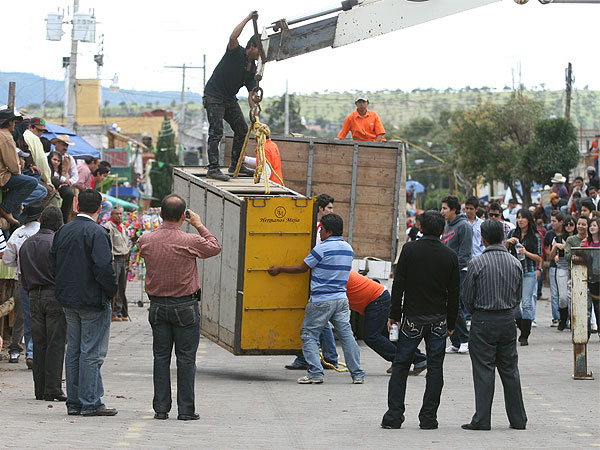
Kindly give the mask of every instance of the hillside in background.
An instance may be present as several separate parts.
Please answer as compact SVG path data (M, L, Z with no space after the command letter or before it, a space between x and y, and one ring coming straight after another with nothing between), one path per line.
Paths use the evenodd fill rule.
M466 87L461 89L447 89L443 91L432 89L416 89L410 92L392 90L369 92L370 108L378 113L386 126L400 127L415 119L424 117L436 120L441 110L454 110L475 105L478 101L503 102L512 94L508 87L501 91L485 88ZM323 136L333 135L342 123L345 116L353 110L355 93L317 92L310 94L295 95L294 99L299 103L300 113L307 123L314 125L312 133ZM124 90L114 94L107 88L102 88L103 113L107 115L126 116L161 107L173 108L179 101L180 91L146 91ZM29 106L30 113L40 113L43 99L43 78L33 74L0 72L0 103L6 102L9 81L17 81L17 106ZM586 88L574 90L572 97L571 116L574 126L585 128L600 128L600 91L590 91ZM545 105L549 115L564 116L565 100L565 91L552 91L539 88L534 90L523 90L525 95L540 101ZM46 102L53 102L47 110L47 117L58 117L62 115L61 106L64 85L62 81L46 80ZM190 117L185 120L195 122L202 103L201 94L188 92L185 97L190 104L187 110ZM262 103L263 112L268 116L270 107L280 98L267 96ZM240 97L240 104L246 115L248 108L247 102Z

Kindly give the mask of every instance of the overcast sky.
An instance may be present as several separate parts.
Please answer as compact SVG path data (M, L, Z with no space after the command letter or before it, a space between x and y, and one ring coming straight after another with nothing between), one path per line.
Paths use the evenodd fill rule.
M576 88L600 89L600 57L596 56L599 30L600 5L541 5L535 0L521 6L510 0L504 1L336 49L326 49L284 61L267 63L263 84L265 96L279 95L284 91L287 78L290 92L305 93L330 91L432 88L490 87L501 88L512 83L512 71L521 63L522 81L527 87L544 85L550 89L564 89L564 68L572 61ZM231 31L252 8L259 11L259 28L283 17L288 18L313 12L335 5L336 1L308 0L297 2L277 0L238 1L140 0L80 0L80 12L94 8L98 22L97 35L104 34L105 64L101 78L110 79L117 72L121 88L143 90L181 90L181 71L162 67L166 65L202 65L202 55L206 54L207 80L223 54ZM29 72L55 79L63 79L62 58L70 53L70 25L63 25L65 33L61 42L45 41L46 14L72 6L72 1L30 0L21 6L13 2L9 8L2 8L4 43L1 71ZM99 44L80 43L78 78L96 78L96 69L92 56L98 52ZM202 70L189 70L186 87L195 92L202 92ZM250 22L239 40L244 44L253 32Z

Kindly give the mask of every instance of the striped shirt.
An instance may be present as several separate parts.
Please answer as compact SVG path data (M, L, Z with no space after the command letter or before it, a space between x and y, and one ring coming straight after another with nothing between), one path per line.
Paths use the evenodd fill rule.
M519 304L522 296L522 288L523 270L520 262L508 252L503 245L489 245L481 255L471 260L468 266L467 274L462 286L462 300L466 310L470 313L474 311L495 311L512 309Z
M347 298L346 291L346 285L348 281L354 255L352 247L339 236L331 236L324 241L314 247L304 261L311 269L310 302L317 302L328 301Z

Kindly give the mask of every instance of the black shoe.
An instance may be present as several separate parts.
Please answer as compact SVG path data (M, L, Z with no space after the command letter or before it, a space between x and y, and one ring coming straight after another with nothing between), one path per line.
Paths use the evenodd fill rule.
M483 430L488 431L491 429L489 428L484 428L478 427L474 425L471 423L468 423L461 425L461 428L465 430Z
M299 364L291 364L283 366L288 370L307 370L308 368L309 367Z
M520 345L523 346L528 346L528 341L525 337L525 339L520 340Z
M26 358L26 363L27 367L29 370L33 370L33 358Z
M156 412L153 419L164 420L168 419L168 413L166 412Z
M81 411L79 410L68 410L67 413L69 415L81 415Z
M382 422L380 426L384 429L399 429L401 428L401 424L399 425L393 425L388 423Z
M238 176L246 176L250 177L254 176L254 170L249 168L243 164L242 164L239 171ZM233 174L235 171L236 166L234 165L230 165L228 169L228 174Z
M198 413L194 413L192 414L179 414L177 418L178 420L182 420L186 421L191 420L199 420L200 418L199 414Z
M525 430L526 428L526 426L518 427L511 424L510 423L509 428L519 430Z
M212 179L214 179L220 181L229 181L230 177L228 175L224 174L219 170L221 169L216 169L212 170L208 170L206 177Z
M48 401L53 401L55 400L61 402L65 402L67 401L67 397L63 394L55 394L53 395L44 395L43 400Z
M112 408L102 408L90 413L82 413L82 415L86 417L99 416L113 416L117 415L118 411L116 409Z
M9 358L8 362L11 363L18 363L19 361L20 353L18 353L14 352L16 353L11 353L9 354Z
M421 424L419 425L420 429L427 430L431 430L438 429L438 424L431 424L429 425Z

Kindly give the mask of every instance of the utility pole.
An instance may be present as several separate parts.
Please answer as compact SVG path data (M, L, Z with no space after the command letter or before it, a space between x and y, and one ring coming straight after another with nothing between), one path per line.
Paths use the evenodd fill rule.
M8 94L7 109L12 110L14 110L15 104L16 86L16 82L9 82L9 89Z
M71 36L71 51L68 69L68 107L66 117L66 127L72 129L74 128L76 113L76 86L77 82L76 75L77 60L78 46L78 42L75 38L75 26L73 26ZM73 13L77 13L79 10L79 0L73 0Z
M185 121L185 83L186 69L204 69L204 85L205 83L205 64L202 66L189 66L184 63L180 66L164 66L165 68L169 68L182 69L182 80L181 101L181 105L180 122L178 125L178 145L181 145L181 135L182 131ZM183 155L181 153L180 160L182 160ZM205 60L205 54L204 56L204 62Z
M566 84L566 99L565 114L565 118L570 119L571 98L572 90L572 85L574 80L572 70L572 65L569 61L567 68L565 72Z
M209 127L207 118L207 114L205 109L203 106L202 111L202 163L205 164L208 162L208 131ZM206 54L203 54L203 89L202 94L204 97L204 93L206 84Z
M284 133L285 135L289 135L290 131L289 114L289 104L288 85L288 81L286 78L286 88L284 100Z

